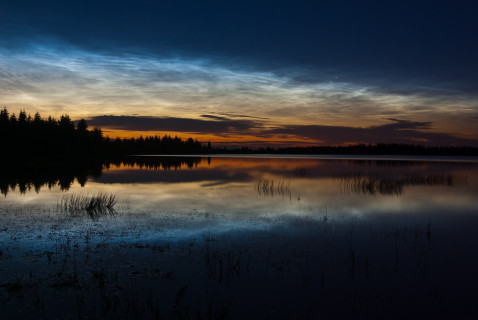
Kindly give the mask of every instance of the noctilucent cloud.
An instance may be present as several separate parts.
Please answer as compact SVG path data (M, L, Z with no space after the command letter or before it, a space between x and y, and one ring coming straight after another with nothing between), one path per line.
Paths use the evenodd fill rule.
M109 137L121 137L170 133L220 144L272 146L365 143L416 143L432 145L459 145L478 146L478 22L478 1L468 1L179 1L120 0L112 1L52 1L14 0L0 3L0 104L14 114L23 109L30 113L40 112L41 116L68 114L74 119L86 118L90 126L101 126Z

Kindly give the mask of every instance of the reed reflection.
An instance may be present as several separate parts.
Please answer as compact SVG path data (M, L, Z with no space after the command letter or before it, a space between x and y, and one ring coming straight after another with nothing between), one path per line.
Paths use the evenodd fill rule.
M275 194L284 197L286 196L290 198L291 196L290 183L283 180L275 182L273 179L262 178L257 181L254 188L260 196L271 197Z
M415 161L343 160L264 158L161 157L153 157L127 157L99 162L73 163L38 166L12 166L0 172L0 192L6 197L8 193L18 190L22 194L33 190L38 193L44 188L58 188L63 191L68 191L75 182L83 188L89 181L104 185L107 190L112 184L195 183L198 188L211 188L217 186L244 183L251 185L257 194L262 197L278 196L291 198L293 191L298 194L304 193L314 185L334 182L336 186L330 186L343 195L352 193L364 195L402 195L407 188L413 186L431 186L454 187L468 184L467 176L476 176L476 163L454 163Z
M467 176L456 176L452 174L428 174L426 175L420 174L406 176L393 178L382 178L378 176L365 176L359 175L341 178L338 183L338 189L340 193L345 194L353 192L359 194L382 195L400 195L406 186L414 185L415 186L443 186L452 187L458 185L465 185L467 181Z

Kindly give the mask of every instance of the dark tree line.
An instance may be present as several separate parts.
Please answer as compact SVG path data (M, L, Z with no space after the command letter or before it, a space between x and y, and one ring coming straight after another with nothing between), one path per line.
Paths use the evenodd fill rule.
M62 115L59 120L52 117L44 118L37 112L33 117L23 110L17 115L9 113L4 107L0 112L0 127L2 156L0 161L21 162L44 160L48 161L57 160L75 161L79 159L95 157L106 158L127 155L156 154L198 154L231 153L254 154L260 153L275 154L329 154L396 155L478 155L478 149L473 147L431 146L400 144L362 144L347 146L331 146L297 147L273 149L269 147L265 148L251 149L247 147L235 148L213 148L210 143L203 144L191 138L185 139L176 136L164 135L163 137L153 136L135 138L113 139L104 136L100 128L89 129L85 118L73 123L68 115Z
M464 146L460 147L452 146L430 146L416 145L391 143L389 144L361 144L346 146L323 146L299 148L287 148L278 150L279 153L285 154L289 153L320 154L332 154L355 155L428 155L469 156L478 155L478 148L468 147Z
M184 140L178 136L172 137L169 135L164 135L163 137L155 136L148 136L144 139L141 135L139 138L126 138L122 139L118 138L113 140L106 138L105 143L111 153L116 154L129 155L152 154L202 154L207 153L210 148L191 138Z
M320 155L424 155L447 156L478 156L478 148L465 146L429 146L391 143L389 144L361 144L346 146L316 146L304 147L272 148L269 147L252 149L245 146L238 148L226 149L228 148L214 149L212 153L241 154L297 154Z
M36 113L33 117L22 110L17 116L9 113L5 107L0 113L0 133L2 137L2 154L3 160L10 159L15 159L48 158L61 155L82 156L86 153L96 153L100 151L104 140L101 129L97 128L89 130L86 122L83 118L76 125L68 115L62 115L58 121L54 117L42 118L40 114Z
M57 159L71 160L94 156L106 157L133 154L201 154L212 151L211 144L204 145L191 138L184 140L179 137L172 137L168 135L161 137L155 136L135 138L115 139L104 137L101 129L97 127L90 130L85 119L81 119L75 124L68 115L62 115L59 120L52 117L44 118L37 112L33 117L22 110L17 116L8 112L7 108L3 108L0 112L0 133L2 137L2 161L16 161L20 159L24 161L44 159L48 160Z

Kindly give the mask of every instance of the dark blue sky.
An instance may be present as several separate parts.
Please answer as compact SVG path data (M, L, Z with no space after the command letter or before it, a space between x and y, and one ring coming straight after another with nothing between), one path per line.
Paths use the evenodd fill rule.
M57 1L15 0L2 2L0 6L1 34L4 46L12 37L55 36L78 46L86 46L101 50L113 50L129 48L159 54L177 54L187 56L210 56L241 61L253 64L260 68L295 65L344 69L358 72L365 70L377 71L390 70L400 74L414 71L419 78L428 78L423 72L429 72L431 77L456 77L457 81L476 79L478 48L478 3L474 1L277 1L104 1Z
M62 56L75 55L75 59L92 54L115 58L147 57L162 60L198 61L233 72L269 73L286 80L289 86L303 86L335 82L354 86L355 93L360 86L374 93L404 97L419 97L410 104L429 106L444 96L446 100L467 101L456 110L469 110L472 116L477 116L478 76L478 1L472 1L202 1L152 1L148 0L84 1L53 1L15 0L0 2L0 44L4 56L13 59L14 55L31 53L32 59L48 50ZM420 118L403 118L401 114L390 114L408 121L433 121L422 114ZM346 124L338 120L332 124ZM449 104L447 113L454 109ZM17 101L12 98L3 103Z

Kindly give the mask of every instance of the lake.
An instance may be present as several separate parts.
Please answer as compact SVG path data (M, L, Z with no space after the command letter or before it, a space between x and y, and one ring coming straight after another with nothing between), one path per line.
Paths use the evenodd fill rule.
M0 202L0 312L10 318L160 318L187 319L298 318L393 319L445 316L470 319L477 315L478 275L478 160L474 158L440 157L367 157L327 156L220 155L211 157L189 156L133 156L106 162L89 162L5 168L0 175L0 189L3 196ZM114 198L114 206L97 210L73 209L66 206L76 199L87 199L100 194Z

